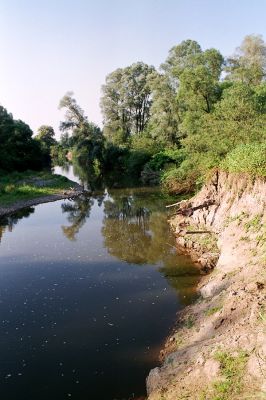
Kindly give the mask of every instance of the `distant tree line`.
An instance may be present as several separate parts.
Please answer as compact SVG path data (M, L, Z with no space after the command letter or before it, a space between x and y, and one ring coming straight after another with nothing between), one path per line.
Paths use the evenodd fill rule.
M190 191L202 184L211 169L219 167L237 172L233 159L243 157L243 152L247 153L245 160L249 160L250 165L247 170L262 175L266 175L266 154L262 151L266 136L265 128L266 116L266 45L260 35L250 35L245 37L240 47L236 49L235 54L227 59L216 49L203 50L196 41L186 40L170 49L168 56L158 71L152 66L139 62L125 68L119 68L108 75L102 89L101 107L104 121L103 132L87 120L71 94L67 94L59 104L67 110L66 119L60 126L64 134L61 140L62 148L67 147L73 149L74 154L91 164L97 162L98 173L118 175L141 178L144 183L161 183L170 191L177 193ZM255 150L250 154L251 144Z
M90 121L70 91L60 101L59 108L65 110L65 116L60 125L61 135L60 141L56 143L53 128L49 126L40 126L37 136L33 139L31 129L21 121L17 121L2 107L0 111L0 170L35 168L49 161L50 156L57 161L65 161L67 157L82 163L91 172L91 176L113 176L114 181L121 181L123 177L141 178L144 183L155 184L162 183L167 190L177 193L193 190L202 183L211 169L219 167L237 172L235 160L241 158L251 163L248 170L261 175L266 175L266 168L263 147L266 136L265 128L266 116L266 44L260 35L250 35L245 37L242 43L233 56L226 59L217 49L203 49L195 40L186 40L170 49L168 56L158 71L153 67L140 61L124 68L119 68L109 74L102 88L101 106L103 117L103 130ZM250 155L250 148L254 149Z

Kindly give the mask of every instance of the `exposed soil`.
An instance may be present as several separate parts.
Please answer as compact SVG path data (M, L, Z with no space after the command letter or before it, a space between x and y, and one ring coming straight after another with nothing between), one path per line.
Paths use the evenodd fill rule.
M188 307L178 316L177 325L161 353L162 365L151 371L147 379L148 400L177 400L182 399L209 400L266 399L266 182L262 179L254 180L247 176L229 175L223 172L217 172L210 182L192 199L181 203L176 215L169 221L176 234L177 245L192 255L202 266L205 271L213 271L204 277L199 286L200 298L196 304Z

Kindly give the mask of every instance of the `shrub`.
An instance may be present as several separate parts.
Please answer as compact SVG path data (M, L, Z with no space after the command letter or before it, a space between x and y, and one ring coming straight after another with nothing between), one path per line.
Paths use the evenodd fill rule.
M250 143L252 144L238 145L234 150L229 153L225 159L221 162L221 168L229 172L234 173L247 173L253 176L266 176L266 144L256 143Z

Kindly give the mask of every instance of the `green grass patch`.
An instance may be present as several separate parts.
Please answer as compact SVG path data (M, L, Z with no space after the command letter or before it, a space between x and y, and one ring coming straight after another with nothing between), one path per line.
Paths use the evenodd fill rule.
M250 230L255 231L255 232L259 230L262 225L261 220L262 215L258 214L256 216L249 221L245 223L244 227L245 227L247 233Z
M232 399L236 395L240 394L242 389L243 383L242 383L246 365L248 357L247 353L243 351L239 352L236 356L229 354L231 353L225 352L220 351L215 354L215 359L220 362L220 368L222 379L213 383L214 393L213 400L228 400Z
M184 325L186 328L191 329L195 324L195 320L194 316L190 315L191 316L187 316L189 317L185 320Z
M67 190L74 186L75 183L60 175L54 175L48 172L38 172L26 171L28 172L18 173L17 172L0 176L0 206L6 206L21 201L59 193L63 190Z
M238 224L239 226L244 219L249 217L249 214L243 211L241 213L236 215L232 217L227 217L225 220L224 226L227 227L232 223L236 221L238 222Z
M208 308L210 309L206 310L204 314L207 316L210 316L216 313L222 309L224 307L220 306L215 306L217 307Z

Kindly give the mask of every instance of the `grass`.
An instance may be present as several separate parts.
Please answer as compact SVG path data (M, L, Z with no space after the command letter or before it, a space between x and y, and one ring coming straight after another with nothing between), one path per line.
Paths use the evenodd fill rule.
M48 172L39 172L28 171L21 173L17 172L0 176L0 206L7 206L15 203L19 201L27 200L40 197L59 193L64 190L68 190L71 186L73 187L74 183L65 177L58 175L54 175Z
M243 211L241 213L236 215L233 217L228 217L226 218L224 226L227 227L233 222L237 221L239 226L244 219L249 217L249 214Z
M227 352L218 351L215 356L215 359L220 362L220 369L222 377L222 380L214 382L213 386L215 394L212 400L229 400L233 398L241 392L242 388L242 382L247 361L247 353L243 351L240 352L235 356Z
M207 316L210 316L216 313L222 309L224 307L220 306L215 306L217 307L208 308L210 309L206 310L204 314Z
M193 235L193 241L199 243L202 249L206 252L218 253L219 251L217 244L217 236L213 233L202 233L204 234L199 234ZM190 231L206 230L206 227L203 226L199 226L191 224L187 229L188 233ZM191 239L191 237L188 238Z
M189 317L185 320L184 325L186 328L191 329L195 324L195 320L194 316L190 315L191 316L187 316Z
M261 221L262 217L261 214L257 214L256 216L249 221L244 224L247 233L250 230L257 232L260 228L262 224Z
M241 351L235 355L229 353L224 351L218 351L214 356L216 360L220 362L220 378L213 382L212 385L201 391L198 398L200 400L227 400L240 399L241 394L243 391L243 379L248 358L248 353Z

